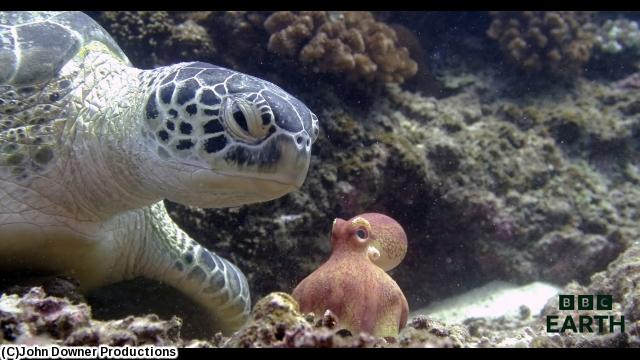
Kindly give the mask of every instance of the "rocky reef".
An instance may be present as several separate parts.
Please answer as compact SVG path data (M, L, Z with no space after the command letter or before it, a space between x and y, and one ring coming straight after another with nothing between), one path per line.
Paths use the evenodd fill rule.
M268 203L218 210L193 208L166 202L172 216L192 237L236 264L246 273L255 300L277 291L287 293L330 256L329 236L333 219L366 212L382 212L396 219L406 230L409 249L403 263L390 273L404 292L412 309L498 278L520 283L545 279L576 293L611 293L615 298L614 312L626 314L630 322L626 334L552 335L544 333L544 316L558 308L552 302L543 313L514 319L470 319L462 327L414 317L395 339L385 339L333 329L332 314L301 314L296 304L283 293L258 301L252 322L231 338L208 340L207 346L481 346L639 346L638 248L640 212L640 78L633 65L619 75L590 66L596 56L599 62L624 53L630 64L638 63L634 33L622 38L617 28L634 27L630 21L603 18L595 22L590 13L530 12L484 14L490 26L449 33L447 45L438 47L421 38L411 46L423 48L419 67L437 70L437 79L446 90L435 97L406 86L415 70L416 51L405 51L401 33L381 13L281 12L254 12L106 13L93 14L119 42L134 64L152 66L199 59L234 68L274 81L303 100L320 118L321 133L314 147L308 178L300 190ZM35 331L47 333L47 341L66 342L78 324L95 324L81 302L62 332L17 327L29 319L2 314L1 327L13 326L11 342ZM141 344L155 341L186 345L174 335L178 320L145 319L155 326L154 336L138 335L134 319L109 325ZM35 289L21 298L8 295L1 302L23 305L45 300ZM428 23L411 24L408 20L402 26L428 34ZM514 67L539 76L536 81L508 69ZM106 343L113 340L99 331L90 336ZM496 57L467 56L501 49ZM467 40L470 31L475 31L474 41ZM571 81L557 82L557 75Z
M298 304L289 294L278 292L270 294L259 300L254 307L249 321L230 337L217 333L206 339L184 340L180 335L182 321L175 317L165 321L153 314L142 317L129 316L123 319L104 322L92 318L89 306L85 303L73 304L66 299L46 295L40 287L29 288L22 297L15 294L0 296L0 344L25 344L32 345L55 344L71 346L122 345L136 346L147 345L189 347L240 347L303 348L307 347L342 348L457 347L640 347L640 321L638 317L637 290L635 286L629 291L625 291L622 302L614 302L612 311L599 311L597 315L627 315L625 332L583 333L547 333L545 316L559 314L557 298L551 299L540 314L532 314L524 308L519 316L505 316L497 318L469 318L462 324L448 324L423 315L414 316L397 336L377 337L364 332L354 333L339 326L339 319L330 310L322 314L301 313ZM572 282L562 292L566 294L584 294L602 289L601 276L609 276L623 268L637 278L637 269L631 269L637 262L637 254L633 253L611 266L608 272L594 275L592 283L588 288ZM593 315L593 311L573 311L572 315Z
M191 347L264 347L287 348L318 347L395 347L438 346L459 347L463 345L467 336L466 329L459 325L450 326L422 317L414 319L397 337L377 337L364 333L355 334L337 327L337 318L329 312L321 316L300 313L297 302L286 293L273 293L258 301L247 324L228 338L219 333L206 340L183 340L180 336L182 321L176 317L163 321L153 314L142 317L129 316L123 319L105 322L92 319L90 308L85 302L75 305L66 299L46 295L41 287L30 288L22 297L16 294L0 296L0 345L9 343L31 345L55 344L69 346L95 346L99 345L122 346L141 346L145 345Z
M369 211L387 212L406 228L410 250L403 264L391 273L404 290L412 308L496 278L524 282L542 279L563 285L575 279L585 285L592 274L602 270L637 238L638 168L639 107L637 94L609 80L592 81L579 75L591 51L585 26L591 14L554 12L492 14L489 36L501 34L502 44L531 43L517 59L535 71L560 72L573 77L571 83L521 83L514 73L505 78L504 68L477 65L486 58L468 59L463 55L471 48L465 33L451 35L447 60L438 64L440 80L449 91L438 99L388 83L381 91L365 93L355 101L330 85L321 91L298 85L307 80L303 64L288 63L300 81L281 79L281 86L296 88L296 94L317 112L321 120L321 135L314 147L309 175L301 190L269 203L219 210L205 210L168 204L174 219L199 241L234 261L246 272L256 297L275 291L291 291L297 282L318 266L329 255L328 237L332 219ZM226 33L247 34L265 43L263 50L245 49L245 58L277 61L276 47L282 56L296 56L313 37L319 23L337 14L297 13L190 13L189 16L208 30L227 24ZM490 38L474 43L473 52L491 49ZM292 33L308 34L297 39ZM210 36L223 33L209 30Z
M547 96L534 94L496 99L504 87L479 76L466 74L475 80L456 95L438 100L390 87L386 97L371 105L366 112L337 103L321 112L322 134L316 145L308 179L301 191L267 204L212 211L169 205L176 220L201 241L239 262L259 295L272 290L289 291L302 276L311 272L330 252L326 244L332 218L367 211L386 212L403 224L410 242L406 261L392 273L414 306L496 278L525 282L540 279L562 284L574 280L587 282L590 275L607 267L638 235L634 205L640 198L637 188L637 140L639 126L633 104L639 100L635 94L606 85L581 80L575 88L550 90ZM205 234L217 234L215 240Z

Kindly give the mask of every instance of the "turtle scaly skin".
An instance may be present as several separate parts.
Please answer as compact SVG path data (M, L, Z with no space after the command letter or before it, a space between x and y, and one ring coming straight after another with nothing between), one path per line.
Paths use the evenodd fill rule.
M87 15L75 12L47 13L0 13L0 255L0 267L40 269L78 278L82 291L140 276L165 282L185 293L208 310L215 322L215 328L228 333L245 323L251 304L247 280L236 266L195 242L170 219L163 204L163 198L194 207L219 208L272 200L299 188L306 178L312 145L318 134L318 119L304 104L270 82L203 62L190 62L149 70L135 69L111 37Z

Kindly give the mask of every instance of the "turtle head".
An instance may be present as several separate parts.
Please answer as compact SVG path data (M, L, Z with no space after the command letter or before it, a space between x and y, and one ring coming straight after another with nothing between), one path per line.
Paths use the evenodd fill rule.
M300 187L305 180L310 161L311 147L319 133L318 119L304 104L272 83L227 69L203 63L187 63L165 76L150 92L145 104L144 119L145 146L153 155L159 186L164 197L176 202L201 207L225 207L275 199Z

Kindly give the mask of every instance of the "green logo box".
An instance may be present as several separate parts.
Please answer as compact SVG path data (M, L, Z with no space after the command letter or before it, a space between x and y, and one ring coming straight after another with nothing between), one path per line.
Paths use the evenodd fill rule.
M564 295L560 294L559 297L559 310L574 310L574 295Z
M596 295L596 300L597 300L596 304L597 310L612 310L613 300L612 295Z
M612 295L578 295L577 298L578 302L577 309L580 310L612 310ZM559 294L559 310L575 310L575 295ZM595 304L594 301L594 296L595 298Z
M578 310L593 310L593 296L589 295L578 295Z

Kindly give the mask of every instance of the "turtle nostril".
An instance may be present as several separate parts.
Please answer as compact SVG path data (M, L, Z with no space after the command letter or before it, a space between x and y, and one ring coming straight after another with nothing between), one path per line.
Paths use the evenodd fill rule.
M300 134L295 136L295 140L297 147L301 150L305 149L309 149L310 147L311 142L310 137L305 134Z

